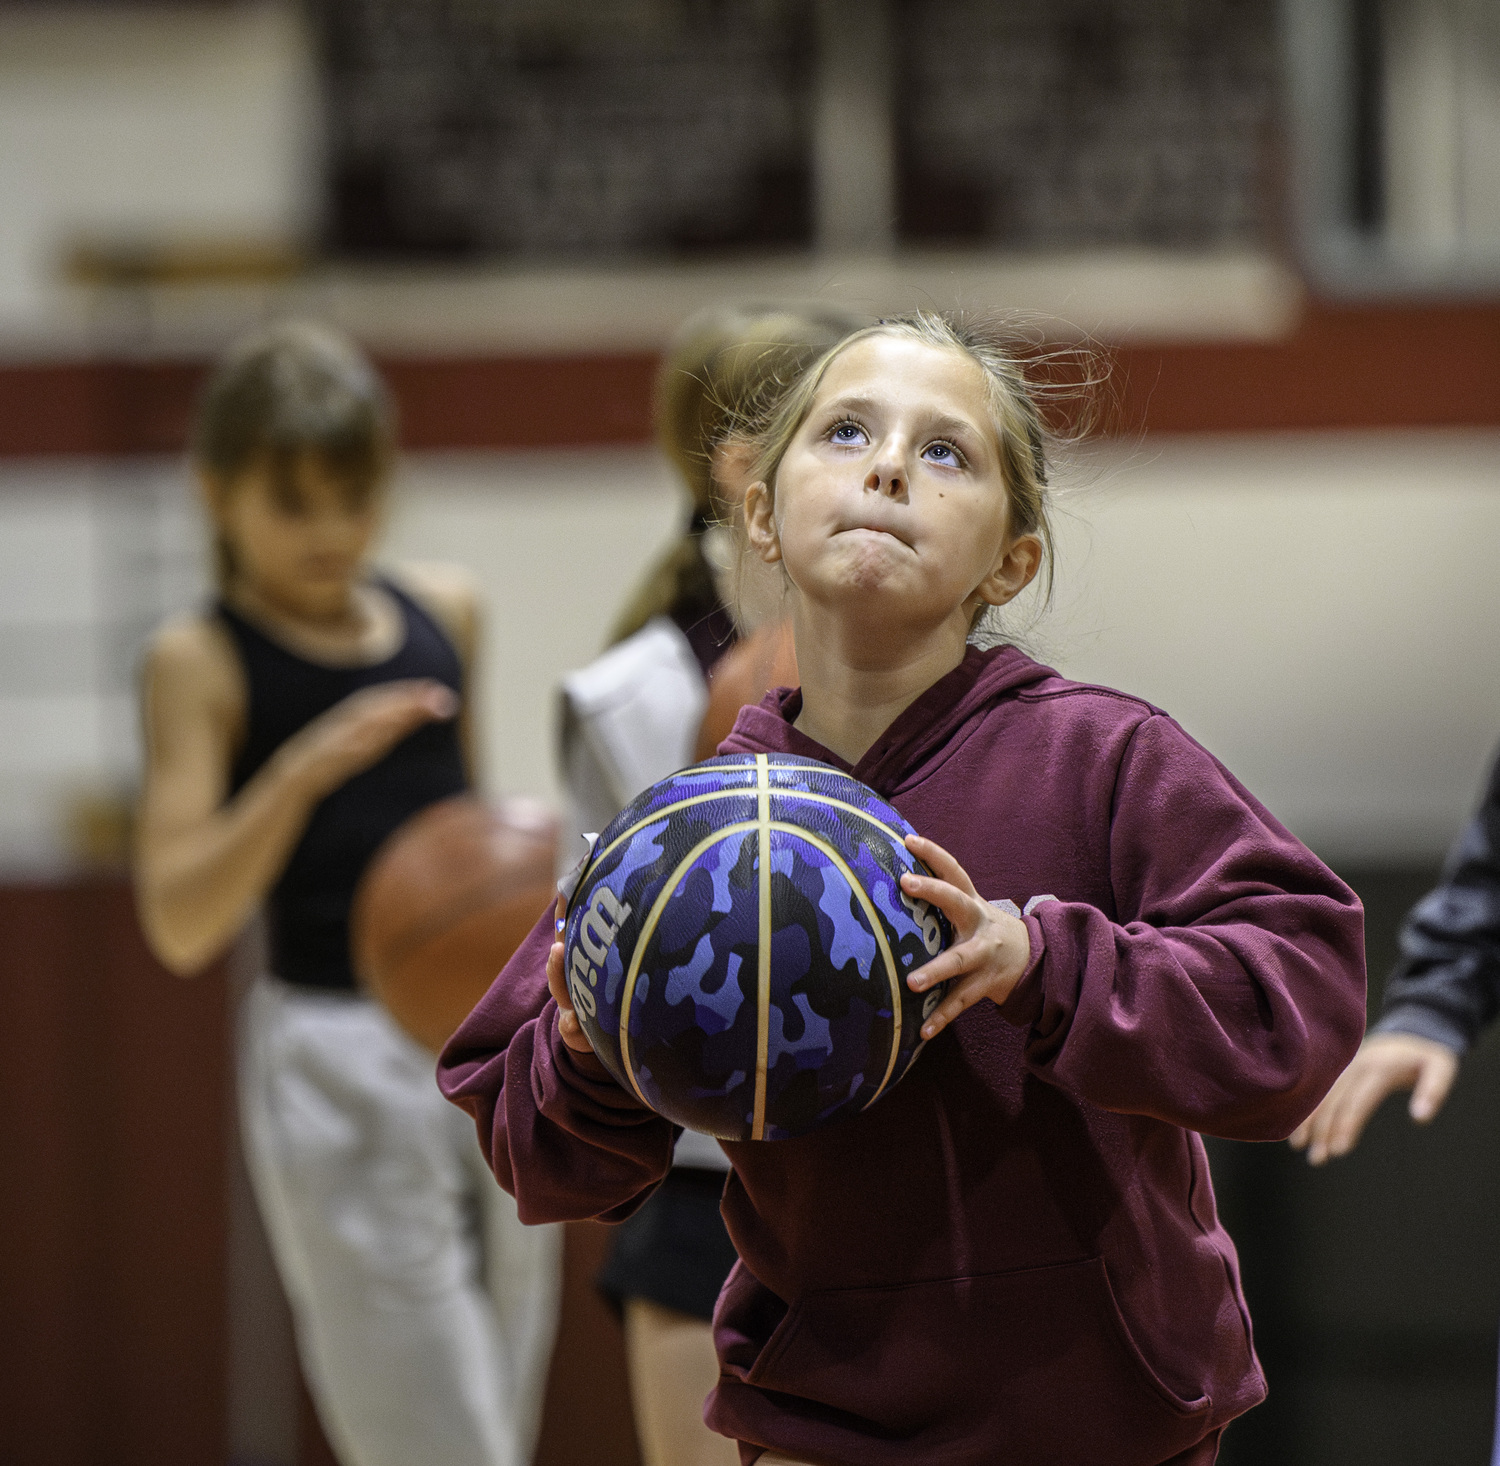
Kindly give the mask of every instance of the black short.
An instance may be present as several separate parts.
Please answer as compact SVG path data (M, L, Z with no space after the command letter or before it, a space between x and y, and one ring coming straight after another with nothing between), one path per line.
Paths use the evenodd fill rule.
M711 1317L718 1294L737 1256L719 1211L726 1172L676 1166L642 1207L614 1230L609 1258L595 1280L601 1292L619 1309L629 1298L642 1298L708 1321Z

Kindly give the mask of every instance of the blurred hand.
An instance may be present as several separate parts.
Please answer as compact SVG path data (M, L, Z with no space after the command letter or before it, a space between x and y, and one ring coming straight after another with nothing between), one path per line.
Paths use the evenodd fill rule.
M348 696L304 727L284 744L277 757L292 779L320 800L356 774L378 762L398 743L424 723L452 718L459 712L459 701L450 688L432 679L406 679L364 688Z
M1296 1149L1306 1149L1309 1163L1316 1166L1352 1150L1375 1111L1390 1094L1403 1090L1413 1090L1408 1112L1416 1123L1427 1123L1440 1111L1451 1089L1458 1070L1459 1058L1447 1045L1413 1035L1390 1033L1369 1036L1317 1109L1295 1131L1288 1142Z
M948 918L958 940L907 978L912 991L923 992L944 981L953 980L953 985L920 1030L924 1041L935 1037L958 1015L983 998L1002 1004L1026 970L1030 957L1030 934L1023 920L1002 911L981 898L960 863L942 847L919 835L907 836L905 846L934 872L933 878L910 873L903 875L900 883L907 895L938 907Z
M568 991L564 967L564 944L561 938L561 927L566 918L567 899L560 895L555 908L555 920L559 934L549 951L546 967L549 990L559 1008L559 1033L567 1047L577 1053L592 1052L592 1047L581 1026Z

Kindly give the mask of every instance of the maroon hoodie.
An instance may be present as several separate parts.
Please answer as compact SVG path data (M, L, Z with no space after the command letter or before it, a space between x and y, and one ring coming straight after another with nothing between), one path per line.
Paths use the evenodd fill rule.
M1132 696L1067 681L1011 648L975 651L906 710L851 770L961 861L981 895L1025 908L1033 959L1005 1005L976 1004L929 1045L903 1081L870 1110L797 1140L724 1144L733 1164L722 1207L740 1256L715 1312L722 1378L705 1411L714 1428L741 1441L818 1463L978 1466L1154 1466L1185 1450L1264 1397L1232 1245L1217 1219L1201 1132L1245 1140L1280 1140L1310 1112L1358 1047L1364 1024L1362 913L1357 898L1165 714ZM543 971L551 922L544 919L450 1043L439 1066L443 1091L473 1114L496 1173L529 1221L628 1215L668 1170L675 1131L561 1042ZM781 688L741 714L722 752L788 752L850 766L793 728L801 694Z

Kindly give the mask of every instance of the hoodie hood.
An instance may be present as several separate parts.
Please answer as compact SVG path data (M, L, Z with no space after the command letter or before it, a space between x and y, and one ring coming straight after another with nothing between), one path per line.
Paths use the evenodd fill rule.
M982 649L969 646L961 663L925 691L894 720L854 766L792 726L803 705L800 688L773 688L759 704L742 708L728 738L719 747L720 754L778 752L818 759L851 774L888 799L926 778L962 745L966 730L974 726L975 714L992 704L1049 680L1059 680L1056 671L1033 660L1011 645Z

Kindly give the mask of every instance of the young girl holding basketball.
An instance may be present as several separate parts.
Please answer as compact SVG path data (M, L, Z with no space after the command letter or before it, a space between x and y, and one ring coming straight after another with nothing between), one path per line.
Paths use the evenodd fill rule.
M862 778L924 833L909 844L935 874L904 879L908 893L945 911L955 943L908 979L916 991L952 984L921 1030L929 1045L903 1081L866 1112L791 1141L725 1144L733 1165L723 1209L740 1257L715 1312L721 1375L706 1417L751 1460L858 1465L939 1461L958 1466L1208 1466L1226 1423L1264 1396L1231 1242L1218 1224L1200 1131L1240 1139L1284 1138L1311 1110L1358 1046L1363 1014L1362 911L1351 893L1162 711L1124 693L1073 683L977 630L1036 577L1047 548L1045 425L1017 353L982 329L924 314L856 332L804 375L764 432L745 515L751 552L783 570L802 683L742 712L722 751L810 755ZM551 922L542 923L443 1055L442 1086L475 1116L497 1173L529 1218L627 1215L658 1182L672 1150L672 1127L607 1078L569 1008Z
M161 961L187 976L221 953L264 904L269 968L250 988L240 1016L238 1071L241 1128L251 1179L294 1317L304 1372L328 1437L344 1466L525 1466L535 1440L556 1315L558 1231L526 1228L475 1156L471 1134L434 1088L431 1057L357 988L349 959L349 903L364 867L383 840L414 812L470 786L468 682L478 621L474 595L461 575L434 567L393 579L369 571L393 449L391 412L380 379L350 343L314 327L287 323L240 344L208 384L193 435L193 461L213 526L219 575L218 603L161 629L147 656L143 687L148 756L135 869L142 926Z

